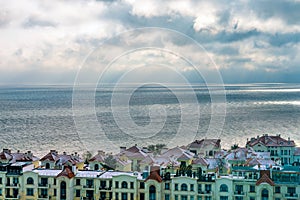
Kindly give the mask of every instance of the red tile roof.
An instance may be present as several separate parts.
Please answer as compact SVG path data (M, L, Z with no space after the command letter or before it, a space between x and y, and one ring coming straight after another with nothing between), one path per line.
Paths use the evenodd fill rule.
M270 171L265 170L261 170L263 171L260 171L260 177L257 181L256 184L257 186L263 183L267 183L272 186L273 186L275 185L273 181L271 180L270 175Z
M257 138L251 138L251 140L246 143L247 146L252 147L256 145L257 144L261 144L265 146L274 146L274 147L278 146L282 146L291 147L295 146L295 144L293 140L286 140L280 137L280 135L272 136L270 136L266 134L262 136Z
M56 151L51 150L50 152L40 159L40 161L45 161L46 160L50 161L54 161L58 160L58 155Z
M63 171L62 169L62 173L61 171L57 176L58 177L66 177L70 179L74 177L75 175L69 167L65 167Z
M145 182L149 180L154 180L160 183L162 182L162 179L160 175L159 174L159 168L152 167L150 174L146 179Z

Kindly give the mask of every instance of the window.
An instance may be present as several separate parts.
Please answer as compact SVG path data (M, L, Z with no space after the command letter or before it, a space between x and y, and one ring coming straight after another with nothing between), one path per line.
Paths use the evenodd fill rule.
M236 185L235 187L235 191L239 194L241 194L243 191L243 185Z
M76 197L80 197L80 190L77 189L76 192Z
M201 184L198 184L198 193L201 193L202 192L202 188Z
M133 189L134 189L134 182L130 182L130 188Z
M27 190L26 195L29 196L33 196L34 192L34 189L32 188L27 188Z
M119 188L119 182L117 180L115 183L115 188Z
M181 200L187 200L187 195L181 195Z
M48 163L47 162L45 168L48 169L50 169L50 164Z
M220 187L220 192L228 192L228 186L225 184L221 184Z
M134 193L130 193L130 200L134 200Z
M81 183L80 179L76 179L76 185L80 185L81 184L80 181Z
M105 188L106 186L106 181L102 181L104 180L100 181L100 188Z
M292 194L296 193L296 188L294 187L288 187L287 189L287 193Z
M29 177L28 179L27 177L27 184L34 184L34 182L33 178Z
M175 191L178 191L178 184L175 184Z
M239 196L235 197L235 200L243 200L243 197L237 197Z
M0 176L0 184L2 184L2 178Z
M255 200L255 197L250 197L250 200Z
M175 195L175 200L178 200L178 195Z
M18 184L19 181L17 177L14 177L13 179L13 183L16 184Z
M140 200L144 200L145 198L145 194L144 193L140 193Z
M190 200L194 200L194 196L190 196Z
M205 199L206 200L210 200L213 199L209 196L206 196Z
M99 165L97 164L95 164L94 167L95 170L99 170Z
M0 188L0 196L2 196L2 188Z
M188 189L187 188L187 184L181 184L181 191L187 191Z
M280 193L280 186L276 186L275 189L275 193Z
M95 182L91 179L87 179L86 181L86 185L90 188L91 187L93 187L94 183Z
M121 198L122 196L121 200L127 200L127 193L122 193L122 195Z
M211 190L211 184L205 184L205 190L208 194Z
M250 185L250 192L255 192L255 186L254 185Z
M194 191L194 184L191 184L190 186L190 190L193 191Z
M58 190L54 189L54 193L53 193L55 197L57 195L57 191Z
M41 178L41 185L45 186L46 185L48 184L48 178Z
M144 189L145 187L145 186L144 182L140 182L140 189Z
M116 193L115 196L116 196L116 200L120 199L119 198L119 193Z
M170 195L169 194L165 194L165 200L170 200Z
M127 188L128 186L126 181L123 181L121 184L121 188Z
M170 188L170 183L165 183L165 190L169 190Z
M54 177L54 181L53 184L56 185L56 179Z
M220 196L220 200L228 200L228 196Z
M48 189L42 188L41 191L41 195L43 196L47 196L48 194Z

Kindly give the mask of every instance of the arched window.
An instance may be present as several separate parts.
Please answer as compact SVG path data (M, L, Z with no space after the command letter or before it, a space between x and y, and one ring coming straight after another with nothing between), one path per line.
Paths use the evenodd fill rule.
M29 177L28 179L27 177L27 184L34 184L34 182L33 178Z
M99 170L99 165L97 164L95 164L94 168L95 170Z
M46 163L46 167L45 165L46 169L50 169L50 164L48 163Z
M127 188L128 186L127 182L125 181L124 180L121 184L122 189L123 188Z
M267 189L263 189L261 193L261 199L264 200L268 200L269 195L269 191Z
M181 191L187 191L187 184L181 184Z
M62 181L60 185L60 199L62 200L66 200L66 193L67 195L66 188L66 182L64 181Z
M228 186L225 184L221 184L220 187L220 192L228 192Z
M149 200L156 200L156 190L155 186L151 185L149 188Z

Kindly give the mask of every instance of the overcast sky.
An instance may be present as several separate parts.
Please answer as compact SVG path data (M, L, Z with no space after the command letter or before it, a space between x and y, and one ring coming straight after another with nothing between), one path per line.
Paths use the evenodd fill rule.
M205 48L218 67L225 83L274 82L300 82L300 0L274 1L270 0L260 1L227 1L223 0L191 1L129 0L111 1L63 0L29 0L25 1L15 0L0 1L0 83L41 83L45 84L72 83L80 65L91 50L100 46L103 41L116 35L123 31L146 27L160 27L176 30L194 39ZM123 59L123 63L116 64L116 67L130 65L130 60ZM190 54L195 57L199 56L199 52L190 51L185 47ZM172 45L185 46L180 41L176 41ZM188 74L193 80L193 69ZM185 74L187 68L183 66L182 70ZM111 69L111 74L118 73ZM130 57L143 55L134 54ZM177 65L183 65L180 60ZM176 65L176 61L172 61L173 65Z

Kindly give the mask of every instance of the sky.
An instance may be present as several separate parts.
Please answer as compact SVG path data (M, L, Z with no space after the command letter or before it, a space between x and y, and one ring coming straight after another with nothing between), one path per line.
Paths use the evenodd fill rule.
M80 68L91 51L104 47L105 54L121 55L123 44L128 44L129 40L113 40L117 36L127 31L148 27L157 27L177 32L184 35L202 46L206 50L201 52L193 49L182 40L171 39L166 41L167 35L165 30L160 34L145 34L138 37L134 43L133 47L140 46L151 38L153 42L160 42L162 47L176 52L176 49L184 49L191 58L202 60L206 56L213 60L216 69L220 72L224 83L281 82L300 82L300 21L300 0L285 0L277 1L265 0L261 1L239 0L235 1L215 0L208 1L190 0L180 1L172 0L168 1L152 0L118 0L114 1L106 0L29 0L25 1L11 0L9 1L0 1L0 84L66 84L73 83ZM110 69L106 79L116 79L132 66L138 63L147 65L148 60L162 59L163 65L179 66L179 72L185 75L189 80L197 82L196 71L186 62L160 50L140 50L122 57L114 62ZM153 76L165 76L164 69L154 66ZM211 71L210 66L204 64L200 67L205 71ZM147 73L151 74L151 70L139 70L135 76L139 73ZM108 40L112 40L109 46L102 44Z

